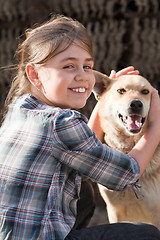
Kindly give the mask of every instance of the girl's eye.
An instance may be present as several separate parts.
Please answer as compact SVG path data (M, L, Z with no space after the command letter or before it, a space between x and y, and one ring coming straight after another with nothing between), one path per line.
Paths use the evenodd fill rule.
M71 69L75 66L71 65L67 65L62 68L66 69Z
M144 89L140 92L145 95L149 94L149 90L148 89Z
M122 89L118 89L117 92L120 94L124 94L126 91L123 87Z
M83 69L84 68L87 69L91 69L93 68L89 65L84 65Z

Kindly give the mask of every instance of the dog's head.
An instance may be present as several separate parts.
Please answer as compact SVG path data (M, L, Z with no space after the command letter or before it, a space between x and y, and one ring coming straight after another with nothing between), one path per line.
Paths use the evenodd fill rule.
M151 84L143 77L139 75L124 75L115 79L111 79L105 75L95 71L95 77L96 81L94 89L94 93L97 99L101 101L100 114L104 121L115 128L120 132L125 131L127 135L133 135L137 134L141 132L142 128L146 123L147 118L150 105L150 100L151 96L152 88Z

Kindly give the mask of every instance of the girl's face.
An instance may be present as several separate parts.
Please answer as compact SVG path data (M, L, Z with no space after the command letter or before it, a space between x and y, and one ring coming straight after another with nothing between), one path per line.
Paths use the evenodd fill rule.
M92 70L94 63L92 58L88 52L83 48L79 45L74 43L68 48L51 59L44 65L36 68L36 77L38 81L37 88L40 90L32 94L39 99L49 105L57 106L63 108L81 108L85 106L86 102L92 91L93 87L95 83L95 78Z

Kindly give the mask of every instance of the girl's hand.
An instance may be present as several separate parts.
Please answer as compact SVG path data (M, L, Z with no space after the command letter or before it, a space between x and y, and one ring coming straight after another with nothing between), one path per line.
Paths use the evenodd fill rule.
M139 71L134 69L134 67L133 66L129 66L129 67L123 69L117 72L114 70L112 70L110 76L109 76L111 79L114 78L124 75L139 75Z
M157 127L157 131L160 131L160 100L158 92L154 87L152 92L151 99L151 103L148 117L149 125L155 125ZM159 125L159 129L158 127Z

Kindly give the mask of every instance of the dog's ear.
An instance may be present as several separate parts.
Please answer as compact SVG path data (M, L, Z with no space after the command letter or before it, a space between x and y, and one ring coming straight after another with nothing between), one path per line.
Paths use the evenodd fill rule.
M95 84L93 90L93 92L97 100L99 100L104 91L108 88L107 87L109 84L111 80L108 76L100 72L94 70L95 81L96 79Z

